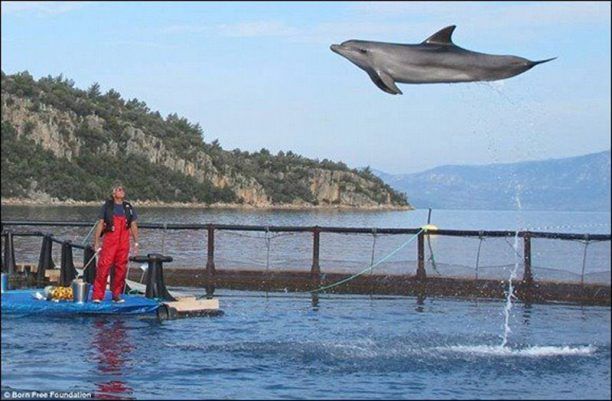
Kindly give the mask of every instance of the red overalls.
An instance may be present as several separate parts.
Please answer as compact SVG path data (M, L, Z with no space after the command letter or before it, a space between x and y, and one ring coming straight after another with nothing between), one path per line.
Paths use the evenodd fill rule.
M113 224L114 230L106 233L103 238L103 242L97 267L93 291L92 299L104 299L107 281L111 266L114 265L114 274L111 289L113 298L119 298L124 291L130 245L129 236L129 230L126 226L127 220L125 216L121 216L113 215Z

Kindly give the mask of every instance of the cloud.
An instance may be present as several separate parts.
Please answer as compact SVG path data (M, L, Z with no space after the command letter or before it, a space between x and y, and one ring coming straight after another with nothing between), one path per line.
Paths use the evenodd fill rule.
M290 26L284 22L274 21L251 21L228 24L218 24L213 26L184 24L186 25L175 25L164 28L164 33L203 33L209 35L228 37L287 37L296 35L301 32L298 28Z
M28 13L45 16L49 16L61 14L79 9L91 3L92 2L69 2L59 1L55 2L45 1L2 1L0 9L3 16L11 14Z
M257 21L253 22L244 22L233 24L223 24L218 26L221 35L232 37L247 37L270 36L282 37L293 36L299 33L299 29L288 25L282 22L272 21Z

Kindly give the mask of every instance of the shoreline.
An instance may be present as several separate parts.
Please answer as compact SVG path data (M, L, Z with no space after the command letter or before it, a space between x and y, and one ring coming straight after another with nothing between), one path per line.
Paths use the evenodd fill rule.
M164 208L189 208L212 209L262 210L293 210L297 211L308 210L319 210L366 211L405 211L416 210L411 206L380 205L374 206L323 205L298 205L292 204L270 205L257 205L226 203L217 203L211 204L192 202L171 202L128 200L137 207ZM84 201L66 200L62 201L55 198L37 200L25 198L1 198L0 202L2 207L7 206L29 206L33 207L56 206L92 206L99 207L104 201Z

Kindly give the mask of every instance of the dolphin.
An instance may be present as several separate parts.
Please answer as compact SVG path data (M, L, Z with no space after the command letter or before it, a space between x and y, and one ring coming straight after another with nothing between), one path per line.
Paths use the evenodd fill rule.
M391 94L402 94L396 83L420 84L425 83L450 83L500 80L515 76L524 72L539 64L554 60L555 58L538 61L532 61L516 56L487 54L470 51L457 46L452 41L452 34L457 26L451 25L437 32L419 44L400 44L359 40L349 40L339 44L331 44L330 49L347 59L365 71L380 89Z

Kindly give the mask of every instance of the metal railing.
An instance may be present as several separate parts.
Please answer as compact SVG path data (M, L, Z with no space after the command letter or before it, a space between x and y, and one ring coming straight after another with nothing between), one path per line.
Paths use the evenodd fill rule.
M488 237L499 238L518 237L522 239L523 261L523 281L528 285L533 284L531 240L538 238L564 240L601 241L611 241L611 234L583 234L548 232L497 230L455 230L443 229L426 231L421 228L373 228L351 227L305 226L273 226L249 225L211 224L143 223L139 223L139 228L145 229L174 230L205 230L207 234L207 253L205 269L208 277L214 277L216 269L215 262L215 231L234 231L304 233L312 233L312 262L310 270L311 276L316 283L321 275L320 259L321 233L358 234L366 234L413 235L418 233L416 261L417 260L416 278L420 280L427 280L427 275L425 269L425 240L427 236L471 237L478 238ZM53 242L65 244L78 249L91 248L86 245L81 245L62 240L41 232L12 232L7 227L25 226L42 227L91 227L91 222L33 221L2 221L2 236L49 236ZM10 256L5 253L3 268L10 264Z

